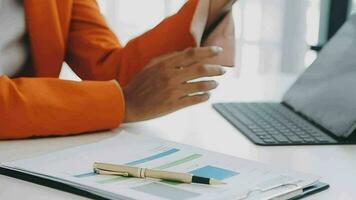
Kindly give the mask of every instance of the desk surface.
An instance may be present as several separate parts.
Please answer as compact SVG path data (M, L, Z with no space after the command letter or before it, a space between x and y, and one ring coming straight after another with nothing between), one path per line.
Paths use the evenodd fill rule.
M226 79L222 81L221 88L216 91L210 102L186 109L165 117L141 123L126 125L120 128L134 133L154 136L211 150L280 167L284 167L322 176L324 181L332 185L329 190L309 198L311 200L355 200L356 194L356 146L310 146L288 147L262 147L254 145L214 111L211 107L211 102L230 101L271 100L278 100L294 78L280 79L270 77L245 80ZM14 160L59 150L111 137L121 130L119 129L108 132L68 137L13 141L0 141L0 162ZM84 198L45 187L10 178L0 175L0 199L34 199L39 200L56 199L84 199Z

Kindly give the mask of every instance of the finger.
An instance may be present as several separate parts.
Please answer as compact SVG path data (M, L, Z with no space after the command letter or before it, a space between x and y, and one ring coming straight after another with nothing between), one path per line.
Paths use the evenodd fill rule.
M189 106L198 104L209 100L210 98L210 94L208 93L204 93L202 94L191 96L182 97L179 103L180 103L180 107L187 107Z
M218 65L200 64L196 64L188 68L183 69L181 73L180 71L180 76L182 82L184 82L200 78L220 76L226 73L222 66Z
M155 66L158 64L165 64L165 62L167 62L171 59L177 56L178 53L179 55L179 52L175 52L171 53L168 53L158 57L154 58L148 63L147 68Z
M215 81L202 81L198 82L190 83L185 83L182 89L182 92L184 96L191 94L194 94L204 92L204 93L215 89L218 87L218 83Z
M175 57L179 54L181 53L178 51L175 52L166 54L165 54L159 57L159 61L164 62L169 60Z
M166 60L166 64L169 66L178 67L183 67L191 65L195 63L200 62L209 58L215 57L216 56L220 54L223 50L221 47L213 46L211 47L191 48L187 49L184 51L180 52L174 56Z

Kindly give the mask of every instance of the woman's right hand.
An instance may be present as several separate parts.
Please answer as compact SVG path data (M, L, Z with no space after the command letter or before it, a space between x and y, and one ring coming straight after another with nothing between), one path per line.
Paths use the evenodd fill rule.
M204 47L202 48L191 48L181 52L177 52L157 58L151 62L123 89L125 100L125 122L134 122L147 120L162 116L178 110L182 108L203 102L209 100L209 91L215 89L219 84L215 81L187 82L198 78L220 76L226 72L221 65L215 65L203 64L205 60L219 55L223 50L219 47Z

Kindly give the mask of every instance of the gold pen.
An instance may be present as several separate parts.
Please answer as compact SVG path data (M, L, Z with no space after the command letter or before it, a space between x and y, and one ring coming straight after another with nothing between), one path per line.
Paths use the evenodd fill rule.
M145 179L146 178L151 178L177 182L186 183L190 184L193 183L212 185L220 185L225 183L215 179L211 178L201 177L186 173L175 172L171 172L158 170L142 168L123 165L110 164L104 163L94 163L94 172L101 175L114 175L128 177L133 177Z

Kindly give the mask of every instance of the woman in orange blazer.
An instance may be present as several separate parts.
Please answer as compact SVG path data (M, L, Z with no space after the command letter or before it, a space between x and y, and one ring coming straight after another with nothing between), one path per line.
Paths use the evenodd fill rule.
M162 90L161 95L152 95L161 98L171 98L163 95L167 88L163 82L154 82L157 77L151 76L173 76L178 71L162 72L156 71L169 71L162 68L164 62L175 66L180 65L179 70L184 76L191 75L191 78L206 76L213 76L221 74L221 69L216 66L210 66L210 70L197 70L201 74L193 74L184 70L185 66L195 65L202 60L218 55L222 49L216 48L199 48L194 50L179 52L189 47L199 46L199 33L194 35L191 27L193 23L206 25L212 19L196 20L198 14L203 16L207 6L203 1L195 0L189 1L177 14L166 19L160 25L128 43L125 47L121 47L116 37L108 27L100 13L95 0L24 0L26 23L30 46L31 61L25 69L29 72L27 77L11 78L4 76L0 76L0 139L15 139L42 136L75 134L109 129L118 127L123 121L134 121L147 119L171 112L180 108L186 106L206 100L207 96L188 100L178 105L173 106L171 102L166 103L169 108L138 109L134 112L128 112L128 104L133 107L140 107L137 102L147 102L146 107L166 102L161 99L159 103L154 103L150 94L139 95L146 92L140 87L158 84L156 90ZM83 81L79 82L67 81L58 79L63 62L66 62ZM207 91L214 88L214 83L197 85L206 88L198 91ZM193 62L183 64L187 55ZM124 92L121 88L127 88L127 96ZM149 114L139 117L140 112ZM143 79L147 79L146 83L139 83ZM189 92L196 92L191 86ZM171 85L179 82L170 81ZM141 70L147 65L147 70ZM169 62L173 59L175 63Z

